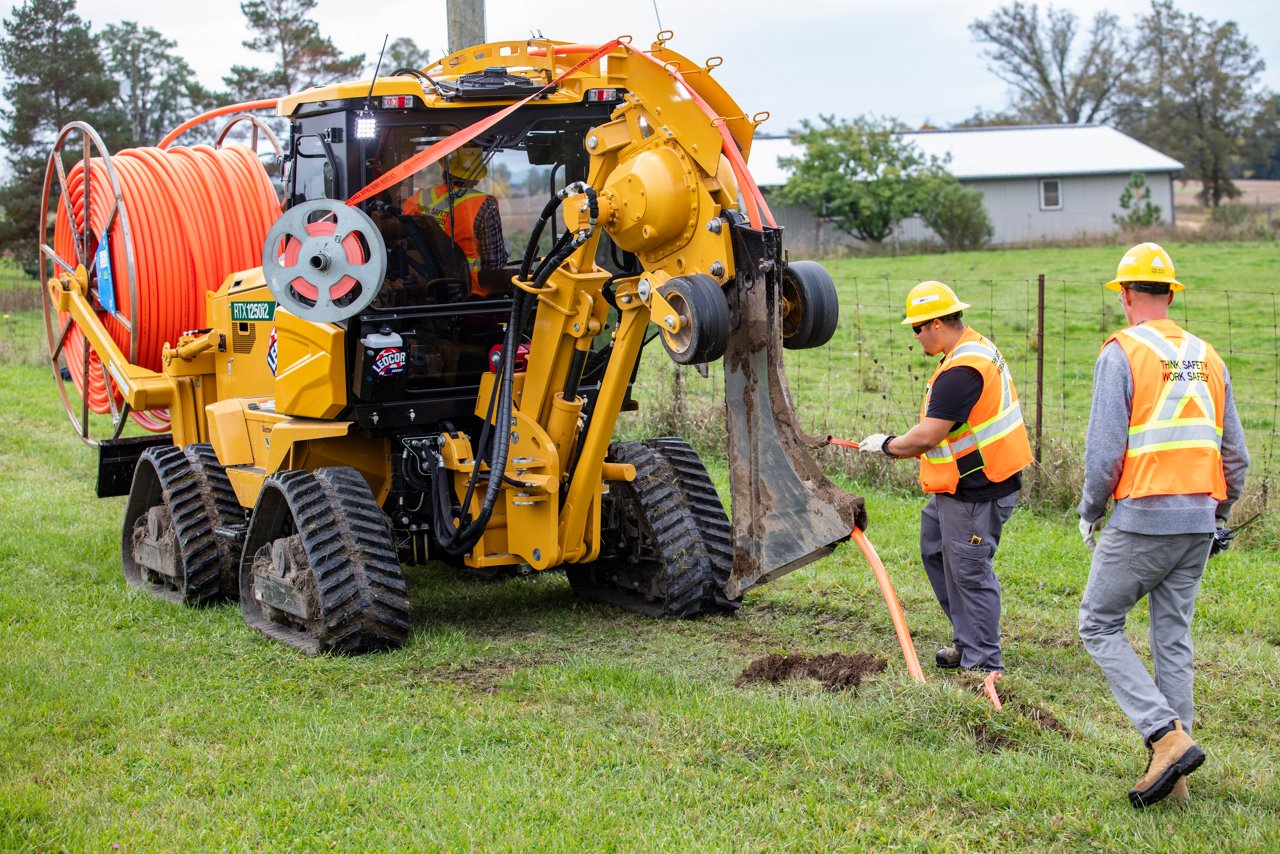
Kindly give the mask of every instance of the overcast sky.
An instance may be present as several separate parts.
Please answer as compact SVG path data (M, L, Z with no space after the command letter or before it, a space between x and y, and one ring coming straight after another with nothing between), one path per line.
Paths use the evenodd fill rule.
M598 42L620 34L632 34L637 45L648 46L660 25L676 33L669 46L697 62L718 54L725 62L714 74L748 114L768 110L773 117L761 130L778 134L824 112L846 117L867 113L896 117L915 127L926 121L940 126L964 119L980 107L992 112L1006 104L1006 87L988 71L967 26L1003 4L998 0L735 0L714 3L703 0L606 0L595 5L576 0L487 0L487 36L491 40L528 38L533 31L555 40ZM98 29L109 23L133 19L177 41L179 50L204 84L217 87L232 64L267 66L270 60L241 47L247 33L239 4L233 0L175 3L171 0L79 0L77 10ZM436 59L447 51L445 0L320 0L314 13L321 29L342 51L376 57L384 36L410 36ZM1179 0L1178 7L1214 20L1235 20L1269 64L1262 81L1273 90L1280 90L1280 3L1275 0ZM1085 26L1101 8L1116 12L1127 26L1150 5L1142 0L1069 0L1055 5L1075 11ZM2 3L7 19L14 3Z

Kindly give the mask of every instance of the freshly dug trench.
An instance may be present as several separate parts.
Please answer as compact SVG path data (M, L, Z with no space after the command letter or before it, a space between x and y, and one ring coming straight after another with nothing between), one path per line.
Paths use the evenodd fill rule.
M809 678L822 683L827 690L834 691L845 689L856 690L863 680L884 671L887 665L887 660L867 653L857 653L850 655L831 653L811 657L800 654L784 655L775 653L751 662L744 670L735 684L740 685L761 682L778 683L786 679Z

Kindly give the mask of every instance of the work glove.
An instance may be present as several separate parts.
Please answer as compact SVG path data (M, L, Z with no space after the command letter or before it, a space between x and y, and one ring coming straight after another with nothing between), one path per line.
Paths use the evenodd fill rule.
M1219 519L1217 522L1217 527L1213 535L1209 557L1212 557L1221 552L1228 550L1235 535L1235 532L1228 528L1223 520Z
M1090 522L1080 518L1078 528L1085 546L1091 551L1095 548L1097 535L1104 525L1104 521L1103 517L1099 517L1096 521Z
M872 454L882 454L886 456L891 456L885 448L888 442L893 436L885 434L876 433L867 436L858 443L860 452Z

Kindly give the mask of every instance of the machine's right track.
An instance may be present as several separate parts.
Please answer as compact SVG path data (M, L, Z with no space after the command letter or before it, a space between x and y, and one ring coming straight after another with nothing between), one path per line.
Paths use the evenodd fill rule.
M636 477L632 483L613 483L603 510L602 536L606 538L600 559L589 565L566 568L571 585L580 595L651 616L691 617L703 613L736 611L741 599L731 599L723 592L733 566L731 529L717 492L696 452L682 438L666 437L639 442L618 442L610 448L610 460L635 465Z

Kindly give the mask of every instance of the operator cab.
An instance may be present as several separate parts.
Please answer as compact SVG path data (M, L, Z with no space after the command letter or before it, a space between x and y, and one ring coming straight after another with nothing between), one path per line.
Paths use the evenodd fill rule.
M480 423L473 411L481 376L491 368L494 349L501 345L511 309L512 277L517 274L530 236L548 199L567 184L586 180L590 161L583 142L591 129L608 121L622 94L619 89L615 100L552 104L534 100L468 143L480 165L457 206L441 189L450 177L450 162L442 160L410 175L360 206L374 221L386 247L388 269L378 294L367 308L346 321L352 416L371 435L388 435L447 421L469 431ZM435 143L492 114L500 107L464 104L427 110L412 96L373 98L373 110L365 98L301 104L293 117L284 178L285 208L320 199L343 200ZM502 244L482 259L469 257L457 238L456 212L480 197L495 200ZM535 258L547 256L562 226L552 221L544 231ZM618 271L635 261L623 255L620 266L607 261L618 253L603 239L604 261Z

